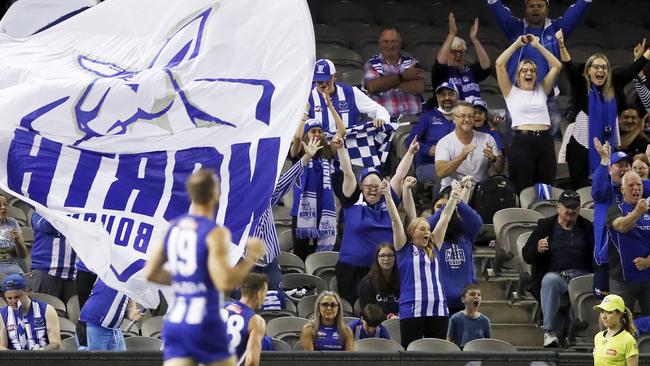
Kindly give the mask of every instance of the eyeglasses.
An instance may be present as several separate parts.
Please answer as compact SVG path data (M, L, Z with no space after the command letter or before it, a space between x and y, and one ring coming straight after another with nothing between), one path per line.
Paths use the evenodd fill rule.
M604 65L602 65L592 64L590 67L597 71L600 70L604 71L608 71L609 67L610 66Z
M333 309L338 308L339 305L336 303L332 302L330 303L320 303L319 306L323 308L331 308Z
M474 114L473 113L471 114L455 114L456 117L462 120L467 119L472 119L474 118Z
M378 258L383 259L387 259L394 258L394 254L378 254Z
M365 184L362 186L370 190L377 190L381 187L379 185L375 185Z
M452 50L454 49L450 50L450 53L454 55L464 55L466 51L464 50Z

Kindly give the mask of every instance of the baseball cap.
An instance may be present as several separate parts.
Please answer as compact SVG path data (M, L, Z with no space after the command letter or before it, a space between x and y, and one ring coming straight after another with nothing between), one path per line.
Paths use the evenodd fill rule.
M605 296L605 297L600 304L593 307L594 310L602 310L610 312L616 310L621 312L625 312L625 304L623 298L617 295L612 294Z
M359 177L359 182L362 182L368 175L375 174L382 180L383 176L379 169L372 167L368 167L370 168L365 168L360 172Z
M630 163L632 163L632 158L624 152L620 151L616 152L615 152L610 155L610 166L619 162L624 159L626 160Z
M564 206L568 208L576 208L580 206L580 198L579 194L575 191L571 190L565 190L560 196L558 202Z
M480 107L487 111L488 109L486 101L485 101L481 99L474 99L472 102L472 106L475 107Z
M328 59L319 59L315 64L314 74L313 79L315 81L329 81L336 72L336 68L332 61Z
M308 119L305 123L303 134L307 134L308 131L313 128L318 127L322 129L323 126L321 121L320 121L316 119Z
M458 93L457 87L453 84L448 82L442 82L435 90L436 95L440 90L444 89L451 90L457 93L455 94L459 94Z
M1 287L2 285L2 291L11 291L21 289L26 289L26 282L23 276L19 274L12 274L5 277L2 282Z

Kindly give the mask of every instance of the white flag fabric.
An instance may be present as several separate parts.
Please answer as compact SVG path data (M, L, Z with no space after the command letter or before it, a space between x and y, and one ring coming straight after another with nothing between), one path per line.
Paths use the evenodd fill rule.
M111 0L100 4L34 36L19 40L0 33L0 188L14 193L33 205L66 236L84 263L110 286L153 308L158 300L156 288L141 278L147 250L160 241L170 220L189 211L189 200L185 191L185 179L201 166L211 168L221 177L221 195L217 221L231 229L234 244L233 259L241 255L246 238L268 203L309 92L315 52L313 28L306 2L302 0L265 1L261 0L213 1L205 0Z

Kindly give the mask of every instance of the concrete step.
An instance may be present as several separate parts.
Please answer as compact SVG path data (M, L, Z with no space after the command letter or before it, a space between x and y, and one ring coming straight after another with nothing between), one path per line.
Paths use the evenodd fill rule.
M482 301L480 307L480 312L486 315L490 319L492 323L528 324L532 324L532 317L536 303L528 301L515 303L512 306L509 301L502 301L488 300L486 301Z
M543 345L543 338L544 330L532 324L498 324L492 323L492 338L500 339L508 342L517 347L539 347Z
M511 284L515 283L511 280L505 279L496 277L498 278L491 278L487 281L485 281L481 278L479 278L479 286L481 287L481 291L482 297L484 301L501 301L508 300L510 295L508 292L508 289L514 289Z

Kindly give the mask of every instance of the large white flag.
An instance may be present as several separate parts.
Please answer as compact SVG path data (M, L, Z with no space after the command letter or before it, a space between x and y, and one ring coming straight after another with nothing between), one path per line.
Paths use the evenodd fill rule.
M199 166L213 168L221 178L221 198L217 221L231 228L238 258L248 234L267 205L277 177L307 99L314 60L314 38L310 15L305 0L268 1L264 0L112 0L100 4L41 33L25 39L12 39L0 33L0 187L12 191L34 205L67 237L84 263L115 289L120 289L149 307L158 304L157 290L142 279L141 272L147 250L162 238L168 221L188 211L189 201L185 191L185 179Z

